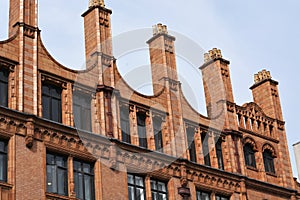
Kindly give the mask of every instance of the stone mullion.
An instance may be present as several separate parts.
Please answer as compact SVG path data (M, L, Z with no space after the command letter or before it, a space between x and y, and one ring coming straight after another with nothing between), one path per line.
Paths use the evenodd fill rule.
M151 179L149 175L148 174L145 178L145 185L146 199L148 200L152 200L151 185L150 179Z
M197 163L204 165L204 159L202 147L201 135L201 131L200 128L197 128L197 132L195 134L195 139L196 155Z
M97 113L98 113L97 100L97 98L94 94L91 99L91 118L92 128L92 132L95 133L99 134L100 133L100 129L99 120Z
M75 200L76 198L75 187L74 183L74 179L73 162L73 157L69 156L71 157L68 157L68 161L67 161L68 163L67 168L68 166L67 170L68 174L68 186L69 196L70 198Z
M134 145L139 146L138 133L137 126L136 107L131 105L130 104L129 113L130 127L131 143Z
M254 154L257 156L255 156L257 159L257 163L256 161L259 176L259 180L264 181L266 180L266 176L265 172L264 165L263 155L261 151L259 151Z
M95 180L94 178L95 190L95 199L98 200L102 200L102 186L103 182L102 184L101 168L101 161L102 160L98 159L95 164L94 167L94 176Z
M246 166L244 157L243 153L244 155L243 151L244 153L243 149L242 138L239 137L237 140L238 150L237 154L238 153L239 154L240 164L241 173L244 175L246 175Z
M163 121L161 127L162 127L161 132L162 130L163 146L163 153L170 155L172 155L171 148L171 143L170 139L171 141L169 130L167 125L167 121L165 121L167 120Z
M151 111L149 111L149 114L146 119L146 127L147 137L148 149L155 151L156 150L154 134L153 121L153 115Z
M104 93L105 92L102 91L98 92L98 104L99 112L98 116L99 116L100 129L100 133L101 135L105 135L106 137L106 131L105 114L105 108Z
M216 143L214 135L216 135L212 132L209 132L211 133L208 133L208 139L209 151L211 163L211 167L216 168L218 168L218 163L216 153L215 143Z
M230 135L227 135L228 145L228 149L229 153L228 158L229 156L229 162L230 164L231 165L227 166L228 171L233 173L237 172L236 162L235 155L234 143L233 140L232 135L228 134Z

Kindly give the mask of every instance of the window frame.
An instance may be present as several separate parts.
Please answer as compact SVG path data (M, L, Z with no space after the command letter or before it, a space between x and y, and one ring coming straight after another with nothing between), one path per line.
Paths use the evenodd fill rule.
M217 137L217 142L215 144L216 154L218 166L219 169L224 170L224 161L223 157L222 142L223 142L221 137L219 137L218 139Z
M162 127L161 128L162 124L162 119L158 117L153 117L152 120L153 126L153 130L155 146L155 150L161 152L163 152L163 142Z
M196 200L209 200L213 199L211 197L211 192L201 190L197 190L196 188ZM201 197L203 194L207 194L209 199L202 199L202 197ZM197 195L201 195L200 196L200 199L198 198L199 196Z
M190 161L195 162L197 162L197 155L195 141L195 133L194 128L190 127L187 127L186 130L187 137L187 141L190 159Z
M243 150L245 162L245 165L248 167L257 168L256 164L255 151L253 145L249 144L251 143L246 143L245 145L244 143Z
M127 106L121 106L120 109L120 123L121 133L122 141L130 144L131 142L130 125L129 111L129 107Z
M8 107L9 97L9 80L10 70L8 69L0 63L0 94L1 92L0 106L7 107ZM1 78L1 73L4 76L2 77L6 79L5 80ZM2 94L5 93L5 95ZM4 97L4 98L1 97L5 96ZM3 90L5 91L2 91Z
M3 157L4 162L2 163L1 168L4 168L1 170L3 170L1 174L0 175L0 182L7 182L8 180L8 141L6 140L0 139L0 143L3 144L3 149L0 148L0 157Z
M158 193L157 194L156 199L159 199L159 196L157 195L161 194L166 196L166 198L162 200L168 200L168 190L167 183L163 181L161 181L157 179L150 179L150 183L151 191L152 200L154 200L153 193L154 192ZM164 191L158 189L159 183L160 183L164 184L165 190L166 191ZM154 182L156 186L156 189L152 188L152 182Z
M92 107L91 101L92 99L91 94L84 93L76 90L73 93L72 97L73 115L74 123L74 127L91 132L92 130L92 116L91 105ZM75 106L79 107L79 112L80 113L75 113L76 111ZM79 121L77 121L76 117L74 117L79 115ZM83 121L87 122L89 123L82 123Z
M146 122L147 116L145 112L140 111L136 113L137 123L138 134L139 142L139 146L141 147L148 148L147 139L147 133ZM144 118L141 118L142 117Z
M68 196L68 158L67 156L56 153L51 152L47 152L46 155L46 192L49 193L65 196ZM56 176L55 179L56 185L52 187L55 187L56 192L54 191L49 191L48 188L49 183L48 178L48 166L54 166L55 168L55 172ZM61 193L59 191L59 185L58 183L60 182L58 170L61 170L65 172L65 176L63 180L65 186L64 191L65 192ZM65 163L65 166L58 166L56 158L59 157L63 159ZM54 164L48 163L48 155L50 155L54 157ZM52 176L53 178L53 175Z
M74 187L74 191L76 195L76 199L77 198L81 200L85 200L87 198L85 197L87 188L85 188L85 176L87 176L91 178L91 180L90 180L92 185L91 186L90 193L91 191L91 198L86 200L95 200L95 178L94 167L94 163L87 162L77 159L73 159L73 169ZM82 190L83 194L83 198L78 197L77 194L77 187L75 179L76 175L76 174L80 174L83 176L82 181L82 186L83 186ZM90 169L90 172L85 172L84 169L84 165L89 165ZM75 169L75 162L79 163L81 168L81 170Z
M144 197L145 198L141 200L146 200L146 189L145 178L142 176L136 174L128 173L127 176L127 181L128 195L128 199L131 200L136 200L137 198L137 189L142 189L143 191ZM134 196L133 199L130 199L129 191L129 187L133 187L134 192ZM136 184L136 177L142 178L143 186L140 186ZM132 176L133 178L133 183L129 183L128 178L128 176Z
M266 148L263 152L263 154L264 168L266 173L276 174L275 166L274 157L271 150L267 149Z
M62 123L62 94L63 88L57 84L52 83L47 81L43 81L41 87L42 113L42 117L46 119L60 123ZM54 115L55 111L53 110L53 106L54 100L59 102L58 103L57 106L58 104L57 120L54 119ZM45 109L46 103L44 98L48 98L48 115L50 116L45 116ZM59 97L52 96L51 94L53 90L57 90L61 91L57 93ZM47 95L44 91L44 87L48 87L47 88L49 91Z

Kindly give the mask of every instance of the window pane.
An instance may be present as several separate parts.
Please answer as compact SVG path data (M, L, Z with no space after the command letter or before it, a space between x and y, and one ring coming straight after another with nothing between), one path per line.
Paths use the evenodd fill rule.
M0 180L3 181L7 181L7 155L5 154L0 154Z
M52 114L51 118L53 121L60 122L61 120L60 116L61 110L61 104L60 100L54 99L52 99L51 106L52 106L51 109Z
M47 169L47 192L56 193L57 193L57 184L56 179L57 175L56 172L56 168L57 167L53 166L48 165L46 171Z
M64 167L66 166L66 162L65 158L60 156L56 156L56 162L57 166Z
M159 182L158 183L158 191L161 191L166 192L166 188L165 183Z
M67 193L67 174L66 170L60 169L57 170L58 174L58 194L66 195Z
M138 176L135 176L135 184L138 186L142 186L143 188L144 185L143 178Z
M151 189L157 190L156 181L152 180L151 181Z
M84 186L85 196L85 200L90 200L94 199L93 196L94 196L93 194L94 190L93 192L93 186L94 184L93 183L94 181L92 177L85 175L84 178Z
M136 194L137 200L145 200L144 191L144 189L138 188L136 188Z
M133 175L128 174L127 177L127 179L128 183L133 184L134 184L134 179Z
M42 99L42 109L43 113L42 113L44 118L48 119L52 119L50 117L50 98L47 96L43 96Z
M129 200L134 200L134 187L132 186L128 186L128 194Z

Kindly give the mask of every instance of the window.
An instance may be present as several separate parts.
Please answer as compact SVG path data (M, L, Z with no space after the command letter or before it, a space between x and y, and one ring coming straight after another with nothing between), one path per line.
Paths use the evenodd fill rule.
M47 188L47 192L54 193L67 196L68 192L68 186L67 165L67 157L62 156L48 153L47 152L46 159L47 183L46 182Z
M151 180L151 188L152 200L167 200L168 198L167 187L165 183L163 182L162 182L155 180Z
M7 142L4 141L0 141L0 181L7 182L7 161L8 163L7 154Z
M220 195L216 195L216 200L229 200L229 197L224 196Z
M196 151L194 139L194 134L195 132L193 128L187 128L186 131L187 133L188 147L190 158L191 161L196 162Z
M91 99L89 95L77 92L76 91L73 95L73 107L74 119L75 127L79 128L84 130L91 131L92 128L91 123Z
M211 197L210 193L201 191L196 191L197 200L211 200L210 195Z
M265 151L264 149L263 155L265 170L265 172L269 172L275 174L274 159L271 151L267 149Z
M209 149L208 142L208 138L206 134L202 134L201 137L202 144L202 148L204 159L204 164L208 166L210 166L210 158Z
M8 70L7 70L4 68L0 68L0 95L1 93L0 98L0 105L3 106L8 107L8 78L9 74Z
M155 147L156 151L158 151L162 152L163 150L163 142L161 126L162 122L161 119L156 117L157 118L153 118L153 127L154 133Z
M248 166L256 168L255 152L251 144L247 143L246 145L245 143L243 150L244 150L244 154L245 162L246 166Z
M87 163L80 161L74 160L73 162L74 176L74 182L76 197L77 198L81 200L93 200L95 199L94 182L94 169L92 164Z
M43 117L57 122L62 122L62 115L61 96L61 92L62 92L61 88L58 87L50 84L43 84L42 87L42 109Z
M222 149L222 141L220 137L219 139L215 145L216 150L216 154L218 163L218 168L224 170L223 156Z
M129 115L129 111L128 107L124 107L126 106L120 108L120 122L122 134L122 141L124 142L131 143L130 128Z
M139 146L146 148L147 148L147 144L146 127L146 114L143 112L137 112L137 120L138 130L139 142Z
M146 199L145 190L144 179L143 177L131 174L129 174L127 175L128 183L128 194L129 200L144 200Z

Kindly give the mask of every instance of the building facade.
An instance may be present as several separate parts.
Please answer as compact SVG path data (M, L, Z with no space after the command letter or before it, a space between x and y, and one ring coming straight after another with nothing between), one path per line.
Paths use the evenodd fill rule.
M143 199L238 200L300 200L299 185L293 178L278 90L278 83L272 79L270 73L264 70L255 75L255 82L251 88L254 101L240 106L235 103L231 85L229 61L223 58L220 50L213 49L204 55L204 62L200 69L202 73L207 110L207 116L201 115L191 107L182 92L176 68L175 38L169 34L166 26L161 24L156 25L153 30L153 37L148 40L154 94L150 96L141 95L128 86L119 73L112 50L111 25L110 17L113 12L106 8L102 0L91 1L88 9L82 16L84 20L86 62L87 68L81 71L72 70L62 65L51 56L43 44L37 22L37 0L10 0L9 25L9 39L0 42L0 199L6 200L17 199L31 200L40 199L130 200Z

